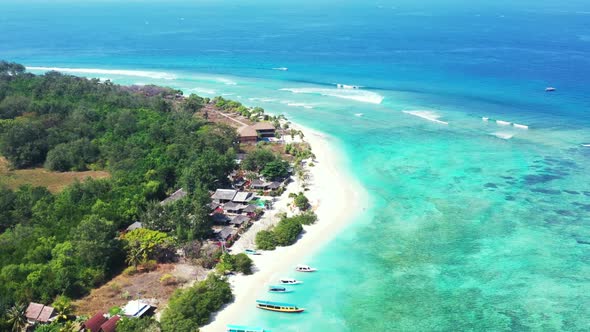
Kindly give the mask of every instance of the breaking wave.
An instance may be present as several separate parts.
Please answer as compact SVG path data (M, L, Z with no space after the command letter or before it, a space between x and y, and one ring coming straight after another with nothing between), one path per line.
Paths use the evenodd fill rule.
M213 95L216 94L216 91L212 89L203 88L199 87L197 87L190 90L198 93L207 94Z
M161 79L172 80L178 77L169 73L163 72L151 71L129 70L115 70L109 69L87 68L72 68L50 67L39 67L31 66L26 68L27 70L50 71L56 71L64 73L98 74L103 75L116 75L138 77L143 77L157 79Z
M380 104L384 98L384 97L374 92L364 90L354 89L340 89L318 88L284 88L280 91L288 91L297 94L311 94L334 97L343 99L354 100L360 102L375 104Z
M513 133L505 132L497 132L490 134L498 138L506 140L511 139L514 135Z
M438 119L442 116L437 113L433 111L423 110L418 110L414 111L401 111L404 113L412 115L424 119L441 124L448 125L448 122L442 121Z

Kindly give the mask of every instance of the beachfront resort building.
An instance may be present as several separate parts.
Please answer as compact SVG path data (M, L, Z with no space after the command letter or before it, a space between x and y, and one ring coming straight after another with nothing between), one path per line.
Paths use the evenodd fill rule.
M276 130L273 124L269 122L258 122L253 125L243 127L239 129L239 135L240 143L255 143L261 138L268 138L275 137L275 132Z
M55 319L57 315L56 311L52 307L46 306L42 304L31 302L25 311L25 315L28 323L32 325L49 323Z

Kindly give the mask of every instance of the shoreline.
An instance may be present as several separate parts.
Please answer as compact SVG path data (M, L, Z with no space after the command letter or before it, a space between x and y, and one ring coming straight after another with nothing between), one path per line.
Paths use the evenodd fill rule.
M293 122L292 128L304 131L304 141L309 143L316 157L315 166L306 166L310 176L308 183L309 190L305 193L319 219L314 225L304 226L304 231L296 243L286 247L278 247L272 251L260 251L261 255L251 256L255 269L252 275L235 275L228 277L234 296L234 301L215 314L211 322L199 329L204 332L225 331L226 324L242 324L247 311L243 308L252 308L261 291L281 277L285 277L281 273L305 262L300 261L316 252L325 245L356 217L368 207L368 195L365 189L351 174L345 161L345 157L331 137ZM238 253L249 247L254 248L253 238L259 230L268 228L270 224L278 222L276 215L281 212L290 212L287 207L291 200L287 195L291 192L300 192L302 183L295 178L270 213L265 223L258 225L259 221L248 230L231 248L233 253Z

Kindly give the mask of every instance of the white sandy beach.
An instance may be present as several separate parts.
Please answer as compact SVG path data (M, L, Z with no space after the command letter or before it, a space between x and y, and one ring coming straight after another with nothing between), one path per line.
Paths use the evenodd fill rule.
M255 264L255 273L249 276L239 275L230 277L235 300L215 316L211 323L200 329L205 332L224 331L227 324L240 324L246 308L253 306L260 292L281 277L286 277L281 274L293 268L298 264L306 262L301 260L311 255L328 242L343 227L368 206L367 196L363 187L347 171L343 158L327 136L304 127L296 126L304 132L306 141L310 144L316 157L315 166L309 167L310 179L308 183L309 190L305 192L318 216L318 220L314 225L306 226L303 236L292 246L280 247L273 251L262 251L261 255L251 256ZM254 236L260 230L265 229L279 221L275 214L283 212L291 213L288 206L291 201L288 197L289 192L302 192L302 184L296 179L288 187L286 192L273 208L231 247L233 253L243 252L244 248L254 248Z

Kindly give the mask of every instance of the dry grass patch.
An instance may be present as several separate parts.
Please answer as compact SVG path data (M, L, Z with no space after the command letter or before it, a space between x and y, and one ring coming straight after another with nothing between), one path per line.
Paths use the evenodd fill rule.
M69 185L76 181L82 181L88 178L99 179L111 177L109 173L105 171L64 172L54 172L43 168L39 168L15 170L10 170L9 163L4 157L0 157L0 185L5 185L11 189L15 189L22 185L27 184L34 186L40 186L45 187L50 191L55 193L60 191Z

